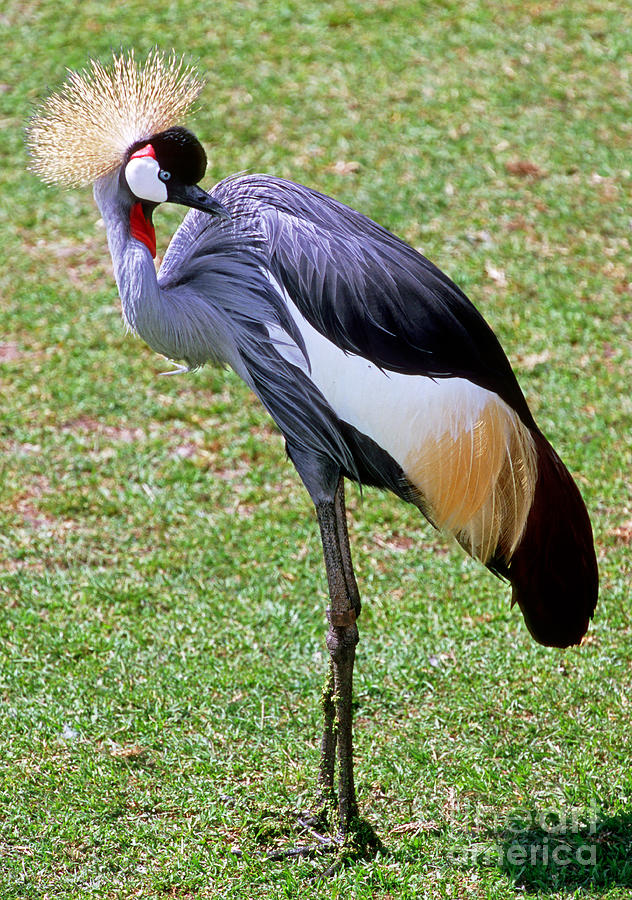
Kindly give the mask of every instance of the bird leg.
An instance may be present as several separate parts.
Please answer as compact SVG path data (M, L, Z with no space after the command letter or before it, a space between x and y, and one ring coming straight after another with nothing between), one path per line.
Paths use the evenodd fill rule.
M339 466L328 457L314 454L287 441L287 451L314 503L319 524L330 599L327 611L328 629L326 641L330 658L328 678L322 697L324 724L318 780L321 808L316 816L302 816L301 823L319 843L319 847L302 847L283 852L284 856L307 856L319 851L339 850L338 856L320 877L330 876L349 858L373 853L381 844L368 824L359 819L354 785L352 729L352 692L355 649L359 639L356 621L361 605L350 553L344 501L344 485ZM339 827L334 830L327 814L334 808ZM315 830L328 825L331 836L326 837Z
M319 875L320 879L332 876L348 859L372 856L383 845L369 824L359 818L354 785L352 732L352 694L355 651L359 639L356 621L361 609L360 598L351 560L345 510L343 477L339 477L333 501L326 499L316 503L330 596L330 606L327 612L328 623L327 644L330 656L330 668L329 679L323 697L325 723L319 779L320 788L328 790L329 796L335 799L334 788L335 757L338 762L338 809L339 831L338 840L341 850L331 864Z
M352 568L344 510L344 496L342 482L340 478L333 501L325 498L316 504L328 582L331 605L327 611L328 622L327 645L330 656L330 679L323 698L325 721L319 781L321 790L333 794L335 754L338 760L338 810L340 831L343 838L348 834L351 821L357 816L353 771L352 726L352 685L355 648L359 640L356 622L359 596Z
M334 701L335 689L335 677L333 660L330 660L330 668L322 697L322 705L324 721L324 729L321 744L321 756L318 779L319 793L318 804L323 807L323 813L335 798L334 778L335 774L336 740L336 709ZM357 618L361 610L361 602L352 562L348 536L344 492L344 479L340 477L334 497L334 507L337 539L344 576L347 597L351 602Z
M336 747L336 740L335 719L336 713L334 700L335 682L333 663L330 662L329 670L321 699L321 704L323 712L324 726L321 744L321 754L318 777L319 794L317 800L317 806L321 807L323 811L315 819L326 819L326 813L331 803L335 801L335 790L334 786Z
M353 770L352 721L352 680L356 646L358 642L358 631L355 621L351 624L342 626L330 625L327 637L327 644L333 665L334 679L334 700L336 719L338 770L338 807L340 831L343 837L347 836L351 822L357 815ZM335 622L334 613L329 614L330 623Z
M344 489L344 478L340 476L334 499L334 504L339 544L347 591L349 597L356 612L356 619L361 614L361 601L358 586L356 580L351 556L348 533Z

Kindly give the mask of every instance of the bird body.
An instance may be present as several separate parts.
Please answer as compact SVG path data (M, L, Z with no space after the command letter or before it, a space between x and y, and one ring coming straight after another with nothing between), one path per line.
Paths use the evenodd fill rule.
M467 552L510 582L531 634L542 643L563 646L581 641L594 610L597 596L597 569L589 518L576 485L536 424L499 341L474 306L448 277L410 246L360 213L307 187L266 175L240 175L223 180L208 195L197 186L205 171L205 154L196 138L158 109L155 129L149 111L162 77L177 98L183 78L188 96L196 91L190 71L176 76L155 56L144 71L119 58L109 82L96 67L91 78L76 76L69 94L49 102L48 113L36 121L30 137L37 170L50 180L77 181L77 172L56 148L65 129L85 118L95 128L87 102L104 82L126 147L108 138L105 167L99 171L94 146L90 151L90 175L107 234L125 322L156 351L193 369L208 363L230 365L259 397L284 436L288 452L314 502L320 526L331 600L328 641L332 664L329 703L338 720L326 722L320 784L333 791L333 756L336 746L340 764L340 814L343 827L355 813L351 760L351 677L360 601L349 551L344 512L343 477L384 488L417 505L432 524L453 534ZM156 272L152 212L165 199L191 207ZM144 114L132 129L119 109L131 91Z
M157 277L148 251L128 238L127 251L138 270L133 277L127 266L115 263L126 321L154 349L193 368L210 361L229 364L259 396L291 446L333 459L347 477L394 491L417 505L435 526L451 532L471 555L514 582L514 597L524 610L534 636L545 643L566 645L581 638L594 608L596 577L590 528L579 492L571 488L559 459L547 469L539 460L554 453L538 430L510 366L493 333L461 291L420 254L360 214L306 187L261 174L228 178L211 191L231 217L218 220L196 210L189 212L167 251ZM560 481L565 485L563 533L569 520L583 521L586 541L573 541L565 554L560 536L536 523L545 545L538 553L550 561L538 582L529 570L529 589L521 591L522 578L512 578L511 560L524 534L539 478L546 509L555 505ZM97 200L108 223L108 207L97 187ZM575 586L572 598L565 604L569 582Z

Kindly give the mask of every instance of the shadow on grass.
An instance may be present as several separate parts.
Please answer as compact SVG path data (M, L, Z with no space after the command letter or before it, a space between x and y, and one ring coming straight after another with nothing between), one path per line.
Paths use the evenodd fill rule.
M632 811L615 816L596 815L589 823L578 826L568 823L538 825L519 832L506 829L496 835L497 864L514 882L516 886L529 893L581 888L600 897L606 889L617 887L632 887Z
M487 826L480 821L472 823L473 827L463 831L459 828L445 837L443 860L448 866L467 871L475 869L497 869L509 878L520 893L557 896L561 890L574 891L581 889L582 895L600 897L610 888L628 888L632 897L632 811L610 816L592 809L586 811L584 816L556 818L552 813L524 809L512 814L501 827ZM410 841L406 847L385 852L396 860L411 862L423 858L429 852L428 835ZM435 832L435 839L440 835L440 829Z
M449 850L448 861L458 868L497 868L509 877L517 888L526 893L557 894L561 889L574 890L581 888L583 893L601 896L607 889L617 887L632 888L632 810L612 817L593 809L568 813L561 816L551 811L518 810L500 827L480 828L485 840Z

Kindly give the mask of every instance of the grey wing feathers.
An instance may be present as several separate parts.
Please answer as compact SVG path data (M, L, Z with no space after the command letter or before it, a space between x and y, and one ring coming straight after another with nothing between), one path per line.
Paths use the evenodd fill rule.
M185 303L194 295L196 314L206 316L200 334L214 334L214 346L222 351L214 358L207 356L211 361L229 364L239 373L259 397L287 440L297 447L335 459L349 474L356 475L353 455L340 431L337 418L324 398L308 378L303 340L271 278L263 241L253 230L254 217L242 217L226 223L192 210L174 236L159 271L159 282L164 295L174 304ZM194 367L206 361L202 347L199 359L187 360Z
M267 176L251 175L220 183L215 192L221 203L228 204L238 195L237 207L257 209L258 231L265 236L270 267L307 320L343 350L363 356L386 370L437 377L462 376L501 395L531 427L533 420L511 368L496 337L476 308L451 280L417 251L370 219L336 201L300 185Z

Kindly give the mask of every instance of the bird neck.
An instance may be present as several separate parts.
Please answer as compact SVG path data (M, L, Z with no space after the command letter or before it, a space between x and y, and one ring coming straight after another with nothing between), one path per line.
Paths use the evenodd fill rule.
M121 195L117 173L100 178L95 184L94 195L105 225L114 272L122 304L123 316L128 326L153 346L150 338L154 329L151 324L160 320L160 291L152 256L146 244L133 237L130 222L134 203Z
M121 191L117 173L98 179L94 187L94 195L105 225L116 280L122 304L123 317L129 328L137 334L153 349L169 359L185 361L191 369L210 362L230 365L247 383L252 384L236 346L229 321L212 299L222 279L221 273L205 272L210 283L203 296L188 284L164 286L159 283L151 252L143 239L134 238L133 207L133 200Z

